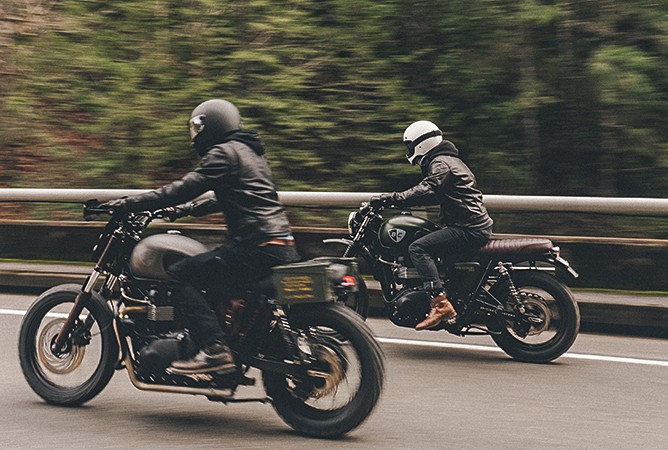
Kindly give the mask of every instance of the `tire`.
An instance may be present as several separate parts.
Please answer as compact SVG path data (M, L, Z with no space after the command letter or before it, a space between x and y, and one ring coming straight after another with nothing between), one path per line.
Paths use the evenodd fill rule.
M67 350L63 355L56 356L50 350L50 345L62 326L80 289L80 285L68 284L55 287L45 292L31 305L23 319L20 330L18 350L22 370L25 378L33 390L49 404L64 406L76 406L82 404L96 396L108 383L113 375L118 354L118 346L112 324L113 319L112 312L102 299L94 295L83 310L78 323L82 324L90 314L94 320L90 332L91 336L87 343L85 336L73 334L66 342Z
M263 371L263 380L267 394L272 400L273 407L281 418L296 431L305 435L322 438L334 438L345 434L356 428L366 420L379 400L384 382L384 368L383 355L369 328L355 312L339 304L319 304L293 308L288 314L291 329L304 331L309 338L309 344L320 365L316 370L325 376L307 376L300 379L279 373Z
M501 349L516 360L534 363L547 363L557 358L567 351L573 344L579 331L580 321L580 314L578 306L571 292L566 285L551 275L536 271L514 271L511 275L515 286L524 298L527 305L527 309L545 320L539 326L532 326L526 337L520 337L514 330L514 323L508 321L501 326L500 334L492 334L492 338ZM504 283L499 283L492 288L491 293L505 305L508 295L508 290Z

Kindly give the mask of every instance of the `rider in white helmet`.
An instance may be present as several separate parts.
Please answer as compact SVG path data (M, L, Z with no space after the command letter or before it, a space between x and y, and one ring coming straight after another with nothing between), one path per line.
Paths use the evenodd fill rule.
M431 292L431 308L427 317L416 326L417 331L436 327L442 320L453 324L458 313L446 297L434 258L446 256L452 257L478 248L485 244L491 236L493 223L483 203L482 194L477 188L475 176L469 168L459 157L459 151L452 142L444 139L442 131L432 122L423 120L415 122L406 128L402 139L407 148L406 157L412 165L420 164L423 180L413 187L402 192L387 193L372 199L371 204L389 206L423 206L437 203L440 207L440 218L443 228L418 239L409 246L409 254L414 265L423 281L423 287Z

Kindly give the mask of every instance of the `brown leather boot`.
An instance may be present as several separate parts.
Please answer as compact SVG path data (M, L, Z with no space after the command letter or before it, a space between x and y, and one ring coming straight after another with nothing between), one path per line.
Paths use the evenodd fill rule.
M455 309L447 299L445 294L443 293L431 299L431 308L426 319L416 325L415 329L419 331L432 328L436 326L442 321L449 322L453 321L457 317L457 313Z
M232 353L225 343L220 340L206 346L190 359L184 360L174 361L169 369L171 373L187 375L190 374L200 374L212 372L216 372L220 374L233 373L236 369Z

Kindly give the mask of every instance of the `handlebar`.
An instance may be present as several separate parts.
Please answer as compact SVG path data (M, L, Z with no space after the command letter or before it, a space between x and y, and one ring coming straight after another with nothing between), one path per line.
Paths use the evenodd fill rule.
M189 216L192 208L192 204L189 208L169 207L151 211L143 211L128 213L119 209L107 208L101 207L104 203L97 200L87 200L83 206L83 216L84 220L89 221L93 220L100 215L107 214L113 217L116 216L120 217L123 216L128 217L133 216L146 218L150 220L159 219L166 219L173 221L179 218Z

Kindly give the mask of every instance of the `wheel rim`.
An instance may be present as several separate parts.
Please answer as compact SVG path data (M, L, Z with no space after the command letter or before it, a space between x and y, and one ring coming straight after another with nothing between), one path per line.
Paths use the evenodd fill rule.
M319 411L337 411L351 403L358 393L361 387L362 373L362 361L350 342L345 336L341 336L341 332L327 327L317 326L319 327L311 327L308 333L313 351L318 361L318 366L308 371L309 378L303 380L295 379L288 379L288 387L296 398L300 398L304 405Z
M313 377L322 379L323 382L321 386L314 389L312 393L312 397L319 399L325 397L334 393L339 383L343 380L345 375L344 366L341 360L332 349L325 347L321 347L318 352L318 359L329 366L329 371L324 371L310 370L307 374Z
M86 347L72 344L72 338L68 339L65 345L65 351L57 355L51 350L52 346L56 339L63 325L67 320L58 318L50 321L43 327L37 339L37 355L40 365L49 372L54 374L61 375L68 374L79 368L84 358Z
M100 366L103 354L103 342L101 332L97 320L93 323L89 334L84 342L80 339L73 339L73 336L69 336L64 344L62 352L55 354L51 349L52 345L73 305L73 301L64 301L55 305L44 314L39 322L35 324L33 362L35 367L43 380L50 385L60 388L78 388L91 380ZM91 313L85 307L76 321L77 325L83 324Z
M563 324L561 319L562 315L558 304L554 297L547 292L541 289L533 287L523 287L520 292L520 298L526 314L534 319L530 321L530 326L526 332L526 336L522 336L515 327L514 321L507 322L507 330L511 336L524 344L532 346L541 346L550 343L560 335Z

